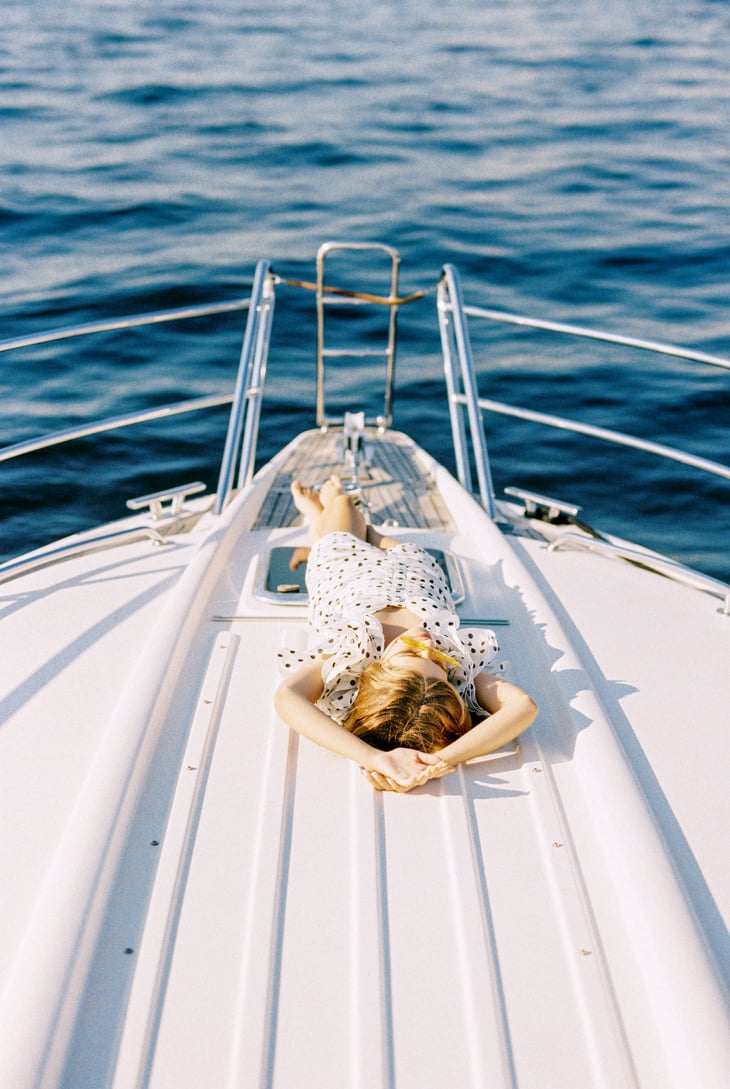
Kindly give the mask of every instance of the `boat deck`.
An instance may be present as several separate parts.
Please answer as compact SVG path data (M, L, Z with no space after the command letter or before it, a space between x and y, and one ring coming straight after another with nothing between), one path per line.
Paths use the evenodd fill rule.
M355 767L281 727L270 701L278 648L307 645L306 608L262 602L254 592L262 555L277 542L303 542L302 528L255 529L245 543L246 577L227 626L213 637L197 713L184 756L149 912L150 919L175 920L171 946L161 956L161 922L142 938L115 1089L126 1086L124 1074L145 1069L153 1089L214 1083L279 1089L340 1089L344 1085L375 1089L484 1089L634 1089L685 1085L691 1072L699 1089L718 1089L707 1074L723 1051L723 1011L706 964L702 933L672 872L678 864L696 884L689 890L708 930L715 922L676 841L669 853L656 827L657 789L638 781L617 734L618 699L628 695L580 657L566 617L557 614L498 530L468 509L459 516L462 532L408 528L404 536L454 553L463 579L462 623L494 623L500 644L499 669L537 697L541 712L534 728L512 745L407 796L372 792ZM682 787L665 781L669 802L699 850L700 812L682 813ZM693 1001L690 1018L671 991L677 959ZM596 567L588 557L555 555L551 562L572 564L594 580ZM645 704L636 720L637 734L646 743L657 722ZM715 605L671 586L687 603L687 619ZM726 883L714 854L705 871L718 894ZM622 614L621 581L609 575L606 594ZM274 488L287 481L288 454Z
M373 792L356 767L287 730L272 708L280 648L307 645L307 608L297 598L265 599L257 591L270 549L306 544L306 531L287 504L291 477L316 484L341 463L335 442L309 434L276 457L216 520L207 514L165 549L139 543L43 572L40 586L21 579L5 587L4 661L16 663L48 602L55 622L42 628L44 671L32 680L41 715L12 691L3 695L9 718L0 736L0 782L24 833L3 840L3 872L23 875L2 907L6 965L0 1074L3 1084L75 1089L539 1089L720 1089L730 1061L723 973L730 973L722 921L730 909L730 893L722 829L730 680L709 682L726 661L729 628L714 599L645 572L583 554L549 553L540 541L507 538L443 469L398 435L375 447L364 490L377 521L398 520L401 537L452 553L463 581L462 623L494 626L501 647L497 668L535 697L541 713L520 741L407 795ZM680 677L689 648L704 640L702 658L692 663L693 684L666 691L667 669ZM116 619L122 594L131 601L123 656ZM48 764L21 760L31 731ZM682 641L661 627L668 609L682 620ZM693 724L694 744L679 730L666 737L668 719ZM106 706L82 696L101 674ZM63 723L53 711L77 692ZM404 503L418 508L409 526ZM653 659L646 631L661 649ZM560 603L549 589L563 581Z
M366 454L359 477L361 501L366 508L372 521L394 527L399 526L422 529L454 530L454 524L431 476L424 476L423 468L417 463L412 445L404 435L396 432L389 432L366 441ZM347 478L349 474L343 452L341 431L330 429L305 433L301 441L289 447L286 458L279 463L277 479L268 492L255 524L254 529L291 526L301 519L291 499L290 484L295 479L308 486L317 486L334 474Z

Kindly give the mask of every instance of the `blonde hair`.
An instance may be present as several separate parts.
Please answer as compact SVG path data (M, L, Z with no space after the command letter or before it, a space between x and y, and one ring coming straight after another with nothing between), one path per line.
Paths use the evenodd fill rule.
M410 748L429 753L439 751L471 728L471 717L463 701L451 684L436 678L426 678L418 672L393 668L379 660L370 664L362 673L356 698L344 721L345 727L372 746L386 751L400 747Z

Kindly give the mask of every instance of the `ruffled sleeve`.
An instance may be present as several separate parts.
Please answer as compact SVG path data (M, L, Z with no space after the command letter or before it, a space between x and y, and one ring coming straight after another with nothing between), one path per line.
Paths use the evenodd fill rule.
M475 686L476 676L494 662L499 650L498 640L493 630L486 628L449 628L445 635L427 624L437 648L446 652L456 659L460 664L449 673L449 679L464 700L470 712L483 716L487 713L478 703Z
M318 658L322 659L323 692L316 705L337 721L342 722L350 709L356 694L361 673L371 662L380 658L384 648L383 632L381 623L371 615L356 619L339 617L330 617L328 634L303 652L290 648L283 648L278 654L280 667L285 673Z
M370 615L359 619L340 619L338 625L338 636L336 653L327 658L327 644L319 646L324 659L322 668L324 690L317 704L339 722L343 721L351 707L357 692L360 675L368 665L382 656L384 642L382 626L378 620Z

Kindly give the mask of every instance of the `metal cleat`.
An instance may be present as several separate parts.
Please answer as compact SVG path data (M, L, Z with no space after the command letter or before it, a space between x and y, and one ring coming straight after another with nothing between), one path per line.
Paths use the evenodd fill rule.
M510 486L504 489L505 494L523 500L526 516L549 522L557 521L563 518L574 518L579 514L581 507L515 487Z
M127 500L126 505L128 509L135 511L148 507L154 522L160 522L166 518L178 516L183 508L185 500L188 496L206 491L206 484L198 481L166 490ZM165 511L162 505L168 499L171 505Z

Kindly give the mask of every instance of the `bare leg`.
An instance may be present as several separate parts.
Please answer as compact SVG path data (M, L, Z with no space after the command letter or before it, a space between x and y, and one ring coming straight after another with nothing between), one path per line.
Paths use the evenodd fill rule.
M366 540L368 527L362 514L353 504L351 498L344 492L341 481L336 477L331 477L322 487L318 493L301 485L297 480L292 483L292 495L295 505L309 523L310 533L313 542L328 533L338 531L348 532L362 540Z
M318 492L303 486L296 480L291 485L292 496L296 507L304 516L310 527L310 535L313 542L328 533L336 531L344 531L385 550L399 543L397 539L379 533L374 527L367 524L361 513L354 505L351 498L344 492L341 480L333 475ZM308 549L296 549L289 566L294 570L307 559Z

